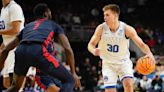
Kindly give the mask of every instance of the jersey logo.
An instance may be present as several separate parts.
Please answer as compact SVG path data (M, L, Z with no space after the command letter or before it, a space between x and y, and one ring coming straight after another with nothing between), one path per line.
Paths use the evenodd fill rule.
M121 36L122 34L123 29L122 31L120 28L118 35Z
M103 78L106 83L108 80L108 76L104 76L104 78Z
M119 47L120 46L116 45L107 44L108 48L106 49L110 52L119 52Z

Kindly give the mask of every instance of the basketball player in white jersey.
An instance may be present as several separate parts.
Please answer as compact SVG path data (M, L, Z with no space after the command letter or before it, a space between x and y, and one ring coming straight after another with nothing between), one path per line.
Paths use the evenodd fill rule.
M124 92L133 92L133 76L132 63L130 59L129 46L129 39L132 39L135 43L142 51L145 55L145 56L150 58L153 63L155 63L154 57L151 52L149 48L141 39L137 34L134 28L128 25L123 22L119 21L119 17L120 11L119 6L114 4L110 4L103 7L104 16L104 20L105 22L97 26L97 27L94 34L91 39L88 45L88 50L95 56L100 56L100 57L102 60L102 72L104 81L105 91L106 92L116 92L116 85L118 77L119 75L119 79L123 82ZM98 44L98 47L95 46Z
M14 0L2 0L3 8L2 6L1 12L0 19L1 17L0 26L0 36L1 34L3 38L3 42L0 48L2 49L2 48L14 39L16 35L24 26L24 17L22 9ZM15 62L14 55L14 50L13 50L11 51L10 51L8 56L5 62L3 70L1 71L1 75L2 74L4 79L3 82L5 87L8 88L10 86L10 82L11 80L9 76L10 73L13 73L14 65L14 60Z

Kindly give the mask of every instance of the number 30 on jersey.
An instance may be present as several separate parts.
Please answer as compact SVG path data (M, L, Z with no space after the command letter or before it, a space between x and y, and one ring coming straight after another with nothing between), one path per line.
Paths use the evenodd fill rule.
M119 51L119 47L120 46L116 45L107 44L108 48L106 49L110 52L118 52Z

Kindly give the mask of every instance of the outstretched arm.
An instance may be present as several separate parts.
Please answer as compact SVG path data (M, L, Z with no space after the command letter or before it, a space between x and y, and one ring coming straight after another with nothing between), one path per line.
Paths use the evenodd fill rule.
M59 34L59 38L61 42L61 44L64 48L66 56L66 59L68 60L66 60L68 63L71 69L71 73L72 73L75 79L76 83L76 85L74 86L79 87L80 87L81 84L79 79L78 78L77 74L76 76L75 67L75 63L74 54L69 42L67 37L63 34Z
M132 27L128 25L127 25L125 29L126 31L126 36L133 40L137 46L141 49L144 54L146 54L146 56L148 56L152 61L153 62L155 63L155 60L153 55L150 49L147 44L145 44L141 38L137 35L136 30Z
M71 47L67 38L64 34L59 34L59 37L61 41L61 44L64 48L66 55L67 60L66 60L68 64L69 64L71 69L71 73L75 73L75 66L74 68L75 64L74 55Z

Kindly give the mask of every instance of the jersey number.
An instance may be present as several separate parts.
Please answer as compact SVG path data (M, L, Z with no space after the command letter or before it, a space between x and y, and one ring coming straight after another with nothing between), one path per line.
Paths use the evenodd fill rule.
M0 30L5 29L5 24L3 20L0 20Z
M107 50L110 52L118 52L119 51L119 47L120 46L116 45L107 44L108 48Z

